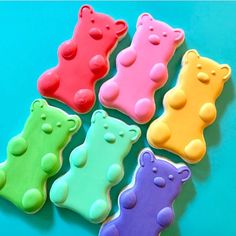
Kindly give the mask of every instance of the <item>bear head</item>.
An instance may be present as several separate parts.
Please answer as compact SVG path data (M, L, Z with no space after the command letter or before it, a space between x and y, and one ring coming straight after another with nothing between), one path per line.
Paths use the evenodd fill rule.
M57 108L48 105L46 101L42 99L37 99L32 103L31 108L31 115L29 119L27 129L28 127L29 136L32 130L38 129L37 135L34 139L39 142L44 142L48 146L61 148L67 143L70 136L74 133L80 128L81 122L80 118L76 115L69 115Z
M174 165L174 164L167 160L162 158L156 157L152 151L148 149L144 149L139 156L139 162L140 166L137 171L136 178L136 182L141 186L143 186L143 190L149 193L156 202L155 196L156 197L160 198L167 202L172 202L177 196L181 189L181 185L189 179L191 175L190 169L185 165L178 167Z
M151 15L147 13L143 13L143 14L139 16L137 23L137 30L135 35L133 41L137 45L144 48L147 52L147 54L150 49L150 52L156 52L158 57L166 62L168 62L171 57L175 51L175 50L184 40L184 33L182 29L174 29L165 23L160 21L155 20Z
M126 22L122 20L118 20L116 21L107 15L99 13L97 13L93 10L91 6L85 5L81 7L79 14L79 22L78 27L81 29L76 31L79 35L74 37L80 38L82 36L79 34L83 34L83 38L86 39L86 45L94 45L94 48L100 49L104 50L104 53L107 52L113 48L117 42L118 39L122 37L126 34L128 28Z
M185 54L183 58L183 68L181 72L184 76L192 74L188 78L188 79L193 81L194 86L198 87L201 86L203 90L204 88L208 88L209 92L210 94L210 90L213 97L214 97L218 95L222 90L225 82L229 79L231 72L231 70L229 66L225 64L219 64L216 62L210 59L203 57L200 56L196 50L188 50Z
M133 125L128 125L122 121L115 118L110 117L105 111L101 110L96 110L93 114L91 121L92 123L86 138L87 139L99 146L109 148L118 154L121 151L124 155L124 151L128 153L133 143L135 143L139 138L141 134L141 130L137 126ZM118 144L121 148L115 149ZM91 141L91 139L94 140L95 141Z

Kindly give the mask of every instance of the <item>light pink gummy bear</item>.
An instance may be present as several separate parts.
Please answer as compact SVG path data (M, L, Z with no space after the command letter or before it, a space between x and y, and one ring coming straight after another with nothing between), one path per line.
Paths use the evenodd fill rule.
M160 88L166 83L168 76L167 64L173 55L176 49L184 40L184 32L180 29L174 29L165 23L155 20L149 13L145 13L139 16L137 24L137 29L130 46L119 53L116 60L117 70L117 74L102 85L99 94L100 101L105 107L114 108L126 114L138 123L147 123L153 116L156 109L154 98L155 91Z

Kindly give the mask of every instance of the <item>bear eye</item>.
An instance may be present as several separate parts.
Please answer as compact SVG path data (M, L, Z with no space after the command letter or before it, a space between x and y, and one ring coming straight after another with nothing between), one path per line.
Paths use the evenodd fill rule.
M154 30L153 26L149 26L149 30L151 31L155 31Z
M91 18L91 23L94 23L95 22L94 18Z
M46 120L46 115L44 114L42 114L41 117L42 120Z
M201 64L197 64L196 66L198 69L202 69L202 65Z
M108 129L108 124L105 123L104 126L105 129Z
M56 126L59 127L63 126L62 125L61 122L57 122Z
M167 37L167 33L165 32L162 33L163 37Z
M216 71L214 70L212 70L211 73L212 75L216 75Z
M155 167L152 168L153 173L157 173L157 168Z
M106 29L109 30L110 28L110 26L108 25L106 25Z
M122 131L120 131L119 134L120 137L124 137L124 132Z
M168 176L169 180L173 181L174 180L174 176L172 175L170 175Z

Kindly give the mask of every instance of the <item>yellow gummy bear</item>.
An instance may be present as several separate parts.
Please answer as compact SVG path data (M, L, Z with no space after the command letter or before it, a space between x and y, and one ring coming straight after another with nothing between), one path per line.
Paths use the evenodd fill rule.
M150 145L156 148L165 149L181 156L186 162L193 163L199 162L205 154L206 150L206 145L203 134L204 128L210 125L215 120L217 111L216 112L215 102L222 90L225 82L230 78L231 70L227 64L221 65L210 59L200 56L196 50L188 50L183 57L183 65L179 75L178 82L176 86L165 94L164 99L164 107L165 111L162 116L151 123L147 133L147 138Z

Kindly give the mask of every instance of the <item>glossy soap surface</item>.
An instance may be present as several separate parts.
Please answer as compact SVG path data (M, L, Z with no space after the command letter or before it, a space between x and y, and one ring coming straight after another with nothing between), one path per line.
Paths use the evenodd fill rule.
M78 22L75 28L72 39L69 40L60 45L58 51L59 63L55 68L48 70L39 78L38 85L38 90L43 96L56 99L63 102L74 110L81 113L85 113L92 109L95 102L94 86L96 81L106 75L109 70L109 55L116 45L119 39L125 35L127 30L127 24L121 20L115 21L109 16L104 14L96 13L91 6L85 5L81 7L78 16Z
M157 236L173 222L174 216L173 203L179 194L181 189L182 184L186 182L191 177L191 173L188 167L184 165L176 168L175 164L163 159L156 157L152 151L148 149L144 149L139 156L139 166L134 176L134 182L133 186L128 186L127 189L122 192L119 197L119 216L118 216L104 224L99 235L102 236L134 236L138 235L147 236Z
M63 149L70 139L72 134L78 130L81 124L79 117L74 115L70 116L58 109L47 105L46 100L38 99L33 102L31 108L31 113L21 134L12 138L9 142L7 150L7 158L5 162L0 165L0 196L12 202L19 208L28 213L33 213L39 210L43 205L46 200L47 193L46 190L46 182L48 178L56 174L59 170L62 164L62 160L60 154Z
M212 58L218 62L229 64L232 68L232 76L225 84L220 97L216 102L217 112L217 117L214 123L205 130L204 134L207 145L207 154L198 165L191 165L192 178L184 184L184 189L174 203L175 219L172 225L160 235L165 236L188 236L211 235L236 235L235 218L235 206L236 192L235 169L236 161L234 157L236 136L234 111L236 110L235 79L236 58L234 41L236 36L235 17L236 3L232 2L176 2L162 2L158 1L144 2L129 2L125 1L99 2L94 1L89 3L95 11L109 15L114 19L124 19L129 27L129 32L111 55L110 60L111 69L107 77L96 84L97 92L106 79L112 78L116 74L115 57L121 50L130 46L131 40L136 31L137 17L144 12L150 13L154 18L167 23L174 28L182 28L185 32L186 41L177 50L168 66L169 78L164 87L160 89L155 99L158 108L154 117L160 116L163 112L162 106L163 94L175 86L181 63L181 58L188 49L196 48L201 56ZM78 11L85 2L0 2L0 23L1 27L0 50L1 111L0 122L0 161L3 162L7 156L6 148L10 139L21 132L24 124L29 114L29 107L33 100L41 95L37 91L37 80L42 73L57 64L57 49L60 44L70 38L78 19ZM48 198L43 208L35 215L28 215L20 211L12 204L0 197L0 219L1 223L0 232L4 235L18 235L53 236L60 235L64 236L77 234L84 236L97 236L101 225L90 223L77 214L71 211L54 206ZM146 137L148 125L140 125L143 134L124 160L125 175L121 182L112 189L110 194L112 203L111 216L117 211L117 198L119 193L131 180L136 167L138 154L147 144ZM86 115L80 115L83 124L78 133L73 136L71 142L63 152L63 165L57 176L51 178L47 186L48 192L54 180L69 170L69 156L72 150L83 143L88 129L91 123L91 117L90 113ZM129 118L116 110L103 108L112 116L120 119L129 124L135 123ZM175 155L160 149L152 149L156 155L167 157L171 160L178 162L183 161ZM53 101L48 101L52 105L58 105L70 114L75 114L65 106ZM91 112L102 108L97 99L94 107Z
M156 90L160 89L166 82L168 78L168 72L167 65L174 53L176 49L184 40L184 33L182 29L174 29L166 23L156 20L149 13L144 13L139 16L137 22L136 31L130 46L119 53L116 59L117 72L115 76L104 83L101 87L99 95L100 102L105 106L110 108L114 108L124 113L139 123L146 123L151 119L155 112L156 108L155 102L153 97Z
M197 163L203 158L206 152L206 145L203 132L206 127L213 123L216 118L217 111L215 105L216 100L222 91L225 83L229 78L231 74L231 68L225 64L220 64L208 58L203 57L195 50L188 50L183 57L183 65L179 75L178 81L176 86L165 94L163 103L165 108L164 114L150 124L147 134L148 141L153 147L166 149L175 153L180 156L186 161L190 163Z
M129 152L133 144L139 139L141 132L137 126L133 125L128 125L121 121L107 115L107 113L102 110L98 110L94 112L91 121L91 126L88 132L84 143L73 150L70 156L70 169L66 174L55 181L50 192L50 197L53 202L60 207L68 208L80 214L88 220L94 223L99 223L105 220L109 213L111 208L111 204L109 194L111 187L119 183L123 177L124 173L123 166L123 160Z

